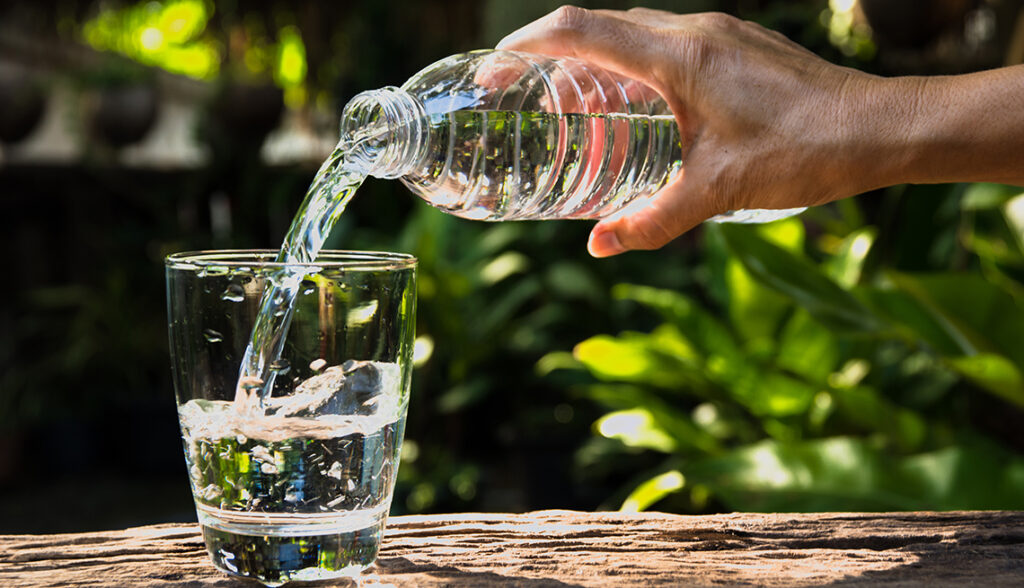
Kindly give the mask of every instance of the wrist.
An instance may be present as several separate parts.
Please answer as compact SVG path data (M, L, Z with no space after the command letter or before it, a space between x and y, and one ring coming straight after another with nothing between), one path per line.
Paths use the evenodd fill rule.
M855 170L866 184L861 191L902 183L934 183L984 181L1020 184L1024 179L1019 153L1024 147L1024 69L1020 66L965 75L917 77L872 78L869 90L856 115L866 130Z
M844 152L841 159L847 162L845 178L847 183L844 192L848 195L858 194L895 184L921 182L928 162L928 157L924 150L928 130L922 128L921 103L926 100L928 79L912 77L889 78L866 75L846 85L839 125L841 134L839 145Z

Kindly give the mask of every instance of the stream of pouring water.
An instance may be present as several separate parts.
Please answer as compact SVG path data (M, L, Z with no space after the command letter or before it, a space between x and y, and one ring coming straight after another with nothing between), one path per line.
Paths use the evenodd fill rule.
M364 142L376 139L380 133L371 128L354 137L343 137L333 152L320 167L287 233L276 262L306 264L315 262L325 240L366 176L364 172L355 170L347 158ZM258 313L247 349L241 363L235 399L235 409L244 412L262 412L264 402L271 396L276 372L285 368L279 362L293 314L293 304L306 271L302 266L286 268L270 277L261 297Z

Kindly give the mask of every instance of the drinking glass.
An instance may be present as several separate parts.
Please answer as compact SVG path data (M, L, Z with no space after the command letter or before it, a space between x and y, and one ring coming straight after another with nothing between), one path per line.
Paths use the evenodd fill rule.
M357 574L375 561L392 497L408 404L416 304L415 257L395 253L325 251L313 263L277 263L277 251L236 250L181 253L166 258L170 354L185 456L198 517L209 554L218 569L274 586L293 580L316 580ZM267 357L269 378L256 386L239 372L260 311L274 314L275 342ZM267 302L265 292L275 293Z

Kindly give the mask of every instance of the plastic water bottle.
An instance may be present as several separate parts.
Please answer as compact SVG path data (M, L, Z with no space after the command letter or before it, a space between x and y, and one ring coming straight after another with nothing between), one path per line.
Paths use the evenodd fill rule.
M399 178L409 189L437 208L464 218L493 221L533 219L602 218L656 192L683 168L679 130L667 104L650 87L578 60L507 51L485 50L451 56L421 70L400 88L390 87L359 93L345 107L341 121L342 146L347 149L347 163L358 172L381 178ZM711 219L716 221L766 222L802 212L803 208L779 210L737 210Z

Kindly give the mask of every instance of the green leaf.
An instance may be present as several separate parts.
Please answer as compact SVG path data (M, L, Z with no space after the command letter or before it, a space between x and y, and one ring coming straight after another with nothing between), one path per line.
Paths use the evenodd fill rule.
M574 348L573 355L596 377L603 380L633 382L675 389L684 386L693 380L695 353L687 340L671 325L662 325L649 335L640 333L624 333L618 337L599 335L581 342Z
M682 489L685 484L685 479L679 471L674 470L657 475L642 483L628 495L620 508L620 512L639 512L645 510L665 497Z
M813 320L809 314L798 310L787 323L781 334L776 362L776 366L799 375L811 382L825 384L829 376L835 369L839 359L838 343L832 331Z
M774 338L780 323L793 306L789 298L760 284L745 268L738 259L730 258L724 264L725 281L729 289L728 306L729 317L736 331L747 341L768 341L774 344Z
M978 353L997 353L1010 359L1018 366L1024 365L1024 345L1020 345L1020 335L1024 330L1024 311L1009 294L980 275L965 273L944 273L919 275L893 274L892 279L896 286L911 296L930 312L946 330L950 337L956 340L964 355L974 355Z
M888 319L898 334L907 341L920 341L930 346L935 352L946 355L960 355L971 350L964 346L964 341L947 320L906 292L890 287L863 287L857 290L861 296L879 315Z
M927 433L927 421L916 412L900 407L871 388L860 386L851 388L838 388L832 391L831 395L835 405L835 415L857 426L868 433L880 432L896 442L903 451L911 451L920 447L924 441Z
M619 299L632 300L648 306L661 314L665 320L676 326L687 340L693 343L702 355L718 355L730 357L739 357L740 352L733 337L726 327L698 304L683 294L672 291L628 284L618 284L613 289L613 296Z
M587 300L597 304L603 300L604 288L587 268L582 263L566 262L555 262L548 270L546 276L546 282L550 287L552 291L565 298Z
M998 208L1003 206L1015 196L1021 195L1022 191L1020 187L999 184L985 183L974 183L967 187L960 202L961 210L985 210Z
M665 453L672 453L678 446L673 437L660 427L650 410L646 408L635 408L606 414L597 420L594 425L595 430L604 437L611 439L617 439L627 446L635 448L649 449Z
M612 410L627 411L642 407L647 410L657 427L671 437L679 451L693 449L703 453L717 453L722 449L719 441L704 427L698 426L688 414L679 409L677 405L669 403L646 388L628 384L598 384L585 387L584 391L587 397L601 405Z
M1020 193L1007 202L1003 208L1003 214L1016 239L1018 247L1018 251L1024 252L1024 193Z
M548 353L541 357L535 365L535 370L538 376L545 376L557 370L564 369L583 369L583 364L574 357L571 353L562 351L557 351Z
M1020 407L1024 407L1024 378L1017 366L1003 356L992 354L979 354L979 355L949 358L946 362L964 376L987 390Z
M747 226L718 226L729 247L746 268L763 284L788 296L827 326L850 331L874 331L880 329L879 321L849 292L827 277L807 259L789 252L761 238Z
M752 225L753 230L757 232L759 236L779 247L795 254L802 252L805 242L805 231L803 221L798 217L790 217L767 223L756 223Z
M876 230L871 227L866 227L851 233L843 240L834 256L825 265L825 269L830 277L843 288L851 288L859 282L865 261L876 239Z

